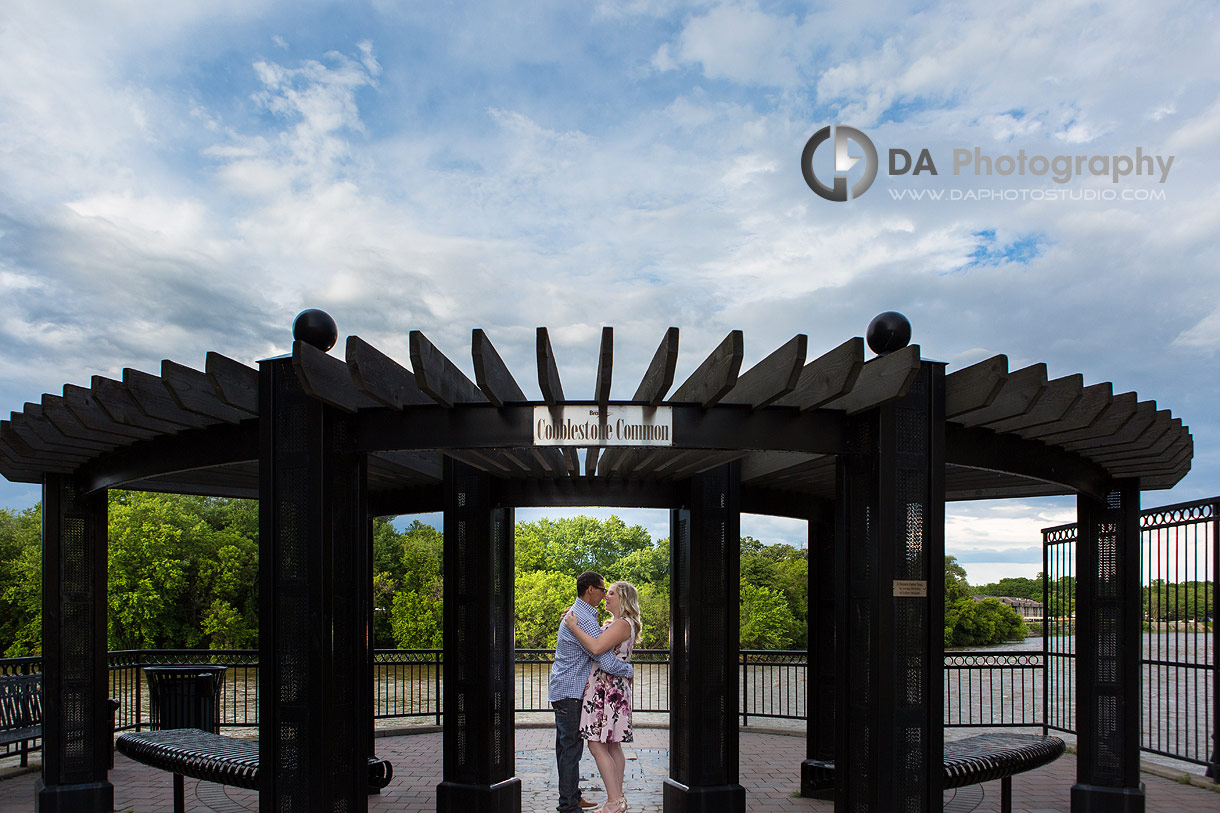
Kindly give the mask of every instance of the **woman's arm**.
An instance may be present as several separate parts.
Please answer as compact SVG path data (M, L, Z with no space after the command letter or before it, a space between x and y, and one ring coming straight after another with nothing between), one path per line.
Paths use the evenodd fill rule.
M600 637L593 637L579 627L575 614L569 611L565 617L565 621L584 649L592 655L596 656L609 651L615 646L627 638L630 633L630 625L623 619L616 619L612 625L601 632Z

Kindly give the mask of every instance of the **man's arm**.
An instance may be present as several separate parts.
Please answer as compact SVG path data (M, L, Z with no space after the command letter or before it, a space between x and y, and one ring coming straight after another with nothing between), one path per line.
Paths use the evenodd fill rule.
M609 651L593 658L600 668L610 674L633 679L634 670L632 665L618 658ZM580 628L594 638L600 637L602 631L591 614L587 615L578 614L577 618Z

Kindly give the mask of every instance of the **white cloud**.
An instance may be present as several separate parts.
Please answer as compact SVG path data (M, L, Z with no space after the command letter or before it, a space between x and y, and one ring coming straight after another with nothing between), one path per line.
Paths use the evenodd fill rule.
M736 82L769 86L789 86L798 79L796 56L793 51L797 44L798 24L793 16L773 16L762 11L753 3L728 3L714 6L706 14L688 19L679 37L674 56L667 47L659 49L653 60L654 66L662 70L672 68L677 61L699 64L704 75L712 79L726 79Z
M1201 452L1186 488L1215 493L1216 382L1200 376L1218 343L1216 142L1220 136L1215 10L1210 4L935 3L915 13L896 3L853 4L818 10L741 2L691 5L605 1L586 16L544 5L522 14L467 7L423 14L406 6L339 14L319 4L242 3L74 8L52 3L15 5L0 36L0 389L13 406L71 380L132 365L152 370L163 356L198 366L210 348L247 360L285 349L292 315L306 305L330 308L341 326L406 359L406 331L419 328L465 367L471 327L485 327L528 393L534 390L533 327L550 325L567 391L591 392L600 325L616 327L615 396L628 397L667 326L682 327L681 379L734 327L746 331L747 365L802 331L815 355L859 334L880 309L907 311L926 356L963 364L1003 351L1017 364L1047 361L1056 376L1076 372L1157 398L1190 423ZM1147 151L1176 155L1163 203L913 205L888 198L901 181L882 174L864 199L837 206L812 196L796 161L815 124L835 121L861 125L881 148L928 146L940 160L958 146L1063 153ZM998 252L1024 239L1038 247L1029 261L971 264L976 249ZM1017 548L1031 544L989 518L971 545ZM976 188L1001 180L953 178L947 165L922 184Z

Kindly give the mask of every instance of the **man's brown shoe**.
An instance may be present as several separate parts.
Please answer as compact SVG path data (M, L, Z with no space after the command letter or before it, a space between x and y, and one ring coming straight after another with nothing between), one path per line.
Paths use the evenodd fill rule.
M579 806L582 808L594 808L598 806L597 803L586 799L582 796L579 802Z

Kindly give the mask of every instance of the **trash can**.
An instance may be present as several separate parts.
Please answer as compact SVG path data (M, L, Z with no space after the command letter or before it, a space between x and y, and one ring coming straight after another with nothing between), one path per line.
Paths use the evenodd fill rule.
M174 665L170 666L147 666L143 668L149 689L152 730L196 728L219 734L221 688L227 667L220 665Z

